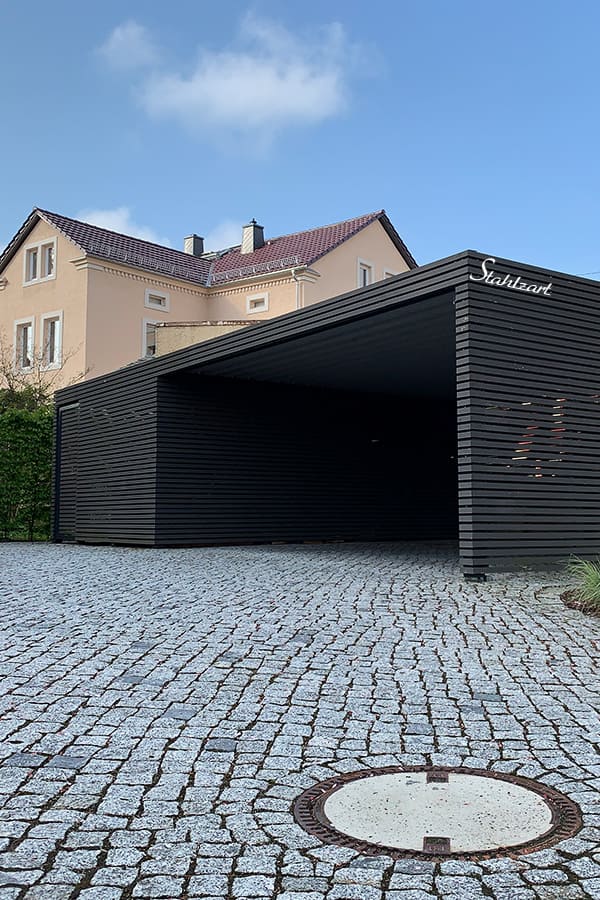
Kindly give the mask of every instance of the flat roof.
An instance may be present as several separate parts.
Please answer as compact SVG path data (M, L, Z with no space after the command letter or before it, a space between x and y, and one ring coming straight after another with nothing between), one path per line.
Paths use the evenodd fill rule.
M188 373L348 389L403 391L426 394L446 393L455 358L455 325L451 300L457 287L468 283L469 273L481 272L482 260L490 257L478 251L468 250L350 292L236 331L157 357L137 361L121 369L60 390L56 395L56 403L72 402L108 379L125 380ZM586 294L600 300L600 282L496 257L498 268L540 280L560 282L563 289L578 296Z

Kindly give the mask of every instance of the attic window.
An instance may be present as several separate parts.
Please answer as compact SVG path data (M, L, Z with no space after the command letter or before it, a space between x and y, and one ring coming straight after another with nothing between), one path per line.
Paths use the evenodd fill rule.
M269 295L267 291L266 293L248 296L246 305L248 314L268 311L269 305Z
M151 289L147 289L145 293L145 305L147 308L160 309L167 311L169 310L169 293L158 291Z
M357 286L360 288L365 287L373 282L373 264L362 259L358 259L357 264Z
M36 283L55 278L56 239L54 239L26 247L24 255L24 284Z

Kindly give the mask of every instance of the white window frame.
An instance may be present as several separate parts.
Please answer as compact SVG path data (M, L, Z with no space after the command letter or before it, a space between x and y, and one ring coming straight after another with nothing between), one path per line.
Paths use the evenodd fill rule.
M23 260L23 282L24 286L46 282L56 278L57 260L57 242L56 238L49 238L24 247ZM54 264L52 274L42 276L43 249L49 245L53 245L53 254ZM37 273L36 277L28 280L27 262L29 251L36 250L38 255L37 264Z
M357 260L357 287L362 288L370 285L374 283L374 273L375 271L373 263L365 259L359 258ZM368 269L370 274L370 279L366 285L362 285L361 273L364 269Z
M141 358L146 359L150 359L154 358L156 354L150 356L147 352L147 338L146 331L148 325L153 325L155 326L159 324L161 320L159 320L144 318L143 320L142 333L142 337Z
M144 307L156 310L160 310L168 312L170 308L170 296L169 292L147 288L145 291ZM159 305L152 303L150 299L153 296L160 297L163 303Z
M266 312L269 310L269 292L264 292L246 296L246 308L247 314L254 314ZM263 305L257 309L253 309L251 305L253 301L262 301Z
M384 280L388 278L393 277L399 274L401 274L400 273L392 271L388 269L384 268L383 271L383 278Z
M15 320L14 325L14 341L13 345L14 353L14 367L16 372L31 372L33 368L35 349L35 317L31 316ZM30 366L22 366L19 361L18 342L17 340L19 331L19 327L25 325L31 325L31 331L30 351L29 355L32 363Z
M62 367L63 345L63 311L59 310L43 314L40 318L41 350L42 368L48 370L60 369ZM45 364L45 324L47 320L54 320L58 321L58 339L57 358L54 362Z

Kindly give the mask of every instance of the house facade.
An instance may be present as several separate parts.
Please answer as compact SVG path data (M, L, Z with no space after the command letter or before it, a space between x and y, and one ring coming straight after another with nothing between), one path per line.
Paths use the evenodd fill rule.
M414 268L416 263L384 211L305 231L269 239L254 220L242 230L240 245L217 252L205 252L202 238L194 234L184 240L184 250L175 250L36 208L0 256L0 339L15 368L25 378L35 371L60 376L60 386L108 373L147 356L164 353L296 310Z

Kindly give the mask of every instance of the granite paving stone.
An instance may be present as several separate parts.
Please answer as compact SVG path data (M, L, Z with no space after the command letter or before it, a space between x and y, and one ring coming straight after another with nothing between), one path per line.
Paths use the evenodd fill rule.
M157 550L13 543L0 546L0 900L243 900L600 900L600 799L598 654L600 622L564 606L558 598L566 583L561 572L528 570L491 576L486 584L463 581L453 545L347 544ZM484 768L536 778L569 794L583 807L583 828L576 837L536 853L474 861L453 859L440 862L367 856L349 848L325 844L296 825L290 810L298 793L322 779L369 767L425 764Z

